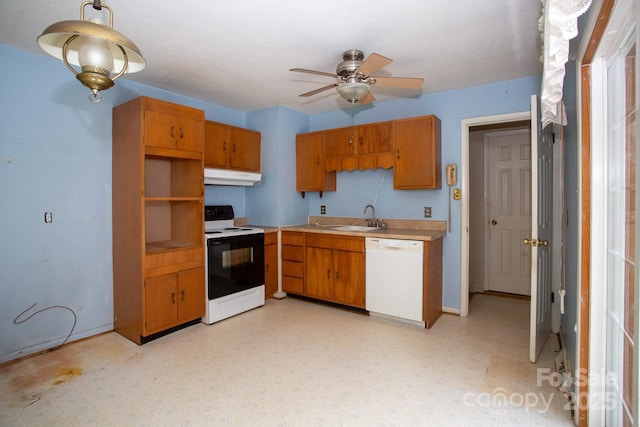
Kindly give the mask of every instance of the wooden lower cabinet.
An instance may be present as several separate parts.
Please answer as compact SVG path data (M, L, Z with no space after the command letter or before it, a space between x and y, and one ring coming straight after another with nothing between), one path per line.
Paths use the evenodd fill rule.
M282 286L284 292L295 294L330 302L365 309L366 305L365 248L364 237L359 237L331 234L282 231L281 237L282 249ZM443 245L442 238L431 241L425 241L424 248L423 293L423 317L426 327L430 329L442 313L442 267Z
M431 328L438 319L442 313L442 295L443 277L442 273L443 251L443 239L438 239L431 241L426 241L424 246L423 275L423 318L426 328Z
M307 234L306 239L305 280L305 295L328 301L360 308L365 308L365 283L364 238L328 235L317 235Z
M300 232L296 232L282 231L281 236L282 281L282 291L299 294L304 294L304 234Z
M199 267L156 276L146 277L144 285L144 336L150 335L204 315L204 289L202 285L204 276L204 268Z
M264 237L265 237L264 257L265 261L265 298L271 298L278 290L278 249L278 236L277 232L267 232Z

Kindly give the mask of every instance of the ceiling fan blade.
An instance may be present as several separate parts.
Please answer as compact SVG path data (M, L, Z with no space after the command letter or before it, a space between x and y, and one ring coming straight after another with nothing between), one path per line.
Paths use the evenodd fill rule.
M361 74L365 76L369 76L379 70L393 62L392 60L376 53L372 53L355 71L356 74Z
M298 95L301 97L306 97L311 96L329 89L333 88L337 86L337 83L334 83L317 89Z
M410 89L421 89L424 81L424 79L420 78L389 77L372 77L372 79L375 79L375 85Z
M375 97L372 95L370 91L357 102L361 105L364 105L369 104L375 101Z
M335 74L324 72L299 68L294 68L289 70L289 71L305 73L312 74L321 75L335 78L339 77Z

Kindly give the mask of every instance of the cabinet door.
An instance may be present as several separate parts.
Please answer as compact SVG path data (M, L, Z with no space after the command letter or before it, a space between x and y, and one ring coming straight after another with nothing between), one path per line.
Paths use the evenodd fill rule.
M365 285L364 276L365 272L364 261L364 254L359 252L354 252L335 250L333 252L333 276L334 281L333 286L333 300L336 302L364 308L365 304Z
M177 273L172 273L153 277L148 277L145 281L144 300L145 336L163 329L170 325L174 324L177 318L178 314L177 302L178 298L177 293Z
M177 124L174 115L148 110L144 112L145 119L144 124L144 144L150 146L175 149L176 147L175 137Z
M393 121L393 139L395 160L394 171L394 189L434 189L441 188L440 167L440 121L434 116L421 117L421 118Z
M358 137L357 141L358 145L358 155L369 154L391 153L391 122L385 122L368 125L358 126Z
M278 279L277 244L267 244L264 249L265 269L265 297L268 298L278 291ZM272 235L276 233L268 233ZM266 233L265 238L266 240Z
M312 247L307 247L306 252L305 267L305 294L311 296L327 300L332 300L332 291L331 293L333 279L332 256L332 250Z
M201 317L205 314L205 275L203 266L178 272L178 314L178 320L181 322L192 320Z
M201 120L197 120L185 117L178 116L176 119L176 127L173 131L174 138L176 139L176 147L181 150L199 152L203 152L203 136L204 128Z
M220 168L224 168L228 166L228 155L227 153L231 146L230 139L230 128L227 126L213 122L206 121L205 124L205 134L204 161L205 167Z
M356 129L354 126L349 128L344 128L324 131L324 152L326 157L334 157L351 156L355 154Z
M231 148L229 164L230 168L240 170L255 172L260 172L261 166L261 137L260 133L248 130L237 128L231 128Z
M323 139L322 133L300 134L296 139L296 191L302 192L309 191L335 191L335 172L325 174L324 168Z

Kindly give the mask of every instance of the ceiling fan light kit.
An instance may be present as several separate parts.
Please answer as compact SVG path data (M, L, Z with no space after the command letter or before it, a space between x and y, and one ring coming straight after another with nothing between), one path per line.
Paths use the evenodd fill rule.
M369 87L366 83L356 82L351 83L344 83L337 85L336 89L341 97L348 101L349 103L354 104L361 100L369 91Z
M290 71L333 77L337 82L302 94L299 96L307 97L335 87L340 96L352 104L359 103L363 106L376 100L369 90L371 85L416 89L421 89L423 82L423 78L379 77L372 76L373 74L394 61L381 55L373 53L364 61L364 53L360 50L352 49L343 52L343 61L336 67L336 74L299 68L290 69Z
M113 13L111 8L105 4L101 4L100 0L82 2L80 9L80 20L61 21L48 26L37 39L38 44L46 53L64 62L67 67L74 73L79 81L90 89L89 99L93 102L99 102L102 98L100 91L108 89L114 85L114 81L125 73L133 73L145 69L146 63L138 47L127 37L113 29ZM96 11L105 8L109 13L109 26L105 25L100 19L94 18L88 20L84 19L84 8L91 4ZM72 65L79 66L81 71L77 71Z

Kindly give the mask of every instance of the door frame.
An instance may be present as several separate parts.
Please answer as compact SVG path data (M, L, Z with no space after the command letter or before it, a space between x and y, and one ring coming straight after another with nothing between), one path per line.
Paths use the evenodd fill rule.
M519 112L488 116L465 119L461 120L461 163L460 167L461 183L461 245L460 312L460 316L464 317L468 316L469 298L469 191L470 187L469 176L469 136L470 128L476 126L514 122L519 121L530 120L531 115L530 111Z

